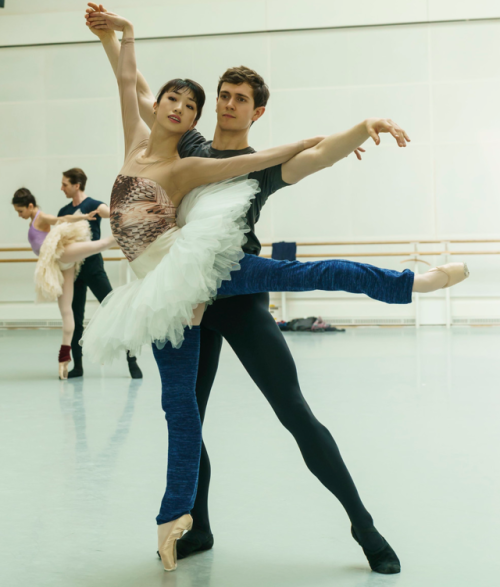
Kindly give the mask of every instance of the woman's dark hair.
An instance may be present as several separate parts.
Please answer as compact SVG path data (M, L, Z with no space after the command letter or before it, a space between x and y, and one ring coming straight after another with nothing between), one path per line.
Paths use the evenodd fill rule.
M87 177L83 170L79 168L72 168L67 171L63 171L62 175L68 179L72 185L80 184L80 190L85 191L86 184L87 180Z
M17 190L14 195L12 200L12 204L24 207L28 207L30 203L35 207L37 207L35 196L31 193L29 189L23 187Z
M197 107L196 122L200 119L206 99L204 90L202 86L196 82L190 79L183 79L177 78L167 82L160 90L157 96L157 103L159 104L163 95L167 92L179 92L187 89L191 91Z

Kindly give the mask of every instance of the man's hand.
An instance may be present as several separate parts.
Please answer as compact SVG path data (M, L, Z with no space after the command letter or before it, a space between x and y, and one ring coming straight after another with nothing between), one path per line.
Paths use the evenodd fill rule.
M374 141L376 145L380 145L380 133L390 133L396 140L399 147L407 147L407 141L410 142L410 138L404 130L390 119L372 118L371 119L367 119L365 123L367 131Z
M114 13L106 12L102 4L98 5L94 3L88 3L89 7L86 11L85 17L87 26L99 37L99 31L104 31L105 34L109 34L110 31L123 31L126 26L132 24L127 20Z

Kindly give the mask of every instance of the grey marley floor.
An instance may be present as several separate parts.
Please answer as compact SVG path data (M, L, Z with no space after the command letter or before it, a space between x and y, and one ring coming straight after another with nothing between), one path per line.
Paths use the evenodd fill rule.
M348 520L340 506L307 470L292 438L282 427L229 348L225 348L204 431L212 460L211 515L216 544L214 550L180 562L176 573L165 573L156 557L155 518L164 483L167 433L159 400L159 379L150 351L139 359L146 376L141 384L128 378L125 359L107 368L87 364L84 380L61 382L57 380L58 331L0 331L0 459L1 483L0 584L7 587L323 587L372 587L391 584L400 587L490 587L500 582L500 457L500 328L361 329L339 334L292 333L286 336L299 368L303 391L317 416L332 431L376 525L393 546L402 560L403 574L388 578L370 572L362 552L350 537Z

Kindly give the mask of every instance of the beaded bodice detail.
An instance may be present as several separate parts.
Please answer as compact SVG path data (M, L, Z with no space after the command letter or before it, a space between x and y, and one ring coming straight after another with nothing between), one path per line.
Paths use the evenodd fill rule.
M164 189L154 181L146 178L118 175L112 190L110 210L110 222L113 235L128 260L133 261L162 234L176 226L176 208L168 197Z

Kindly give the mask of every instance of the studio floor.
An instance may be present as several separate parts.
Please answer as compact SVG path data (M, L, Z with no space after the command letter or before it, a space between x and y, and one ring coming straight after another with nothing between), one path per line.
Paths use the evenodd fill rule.
M283 429L229 347L225 346L203 433L212 459L211 518L215 539L214 550L180 561L176 573L165 573L156 555L156 515L165 482L167 431L160 405L159 376L150 350L139 358L145 377L142 383L129 379L125 358L109 367L87 364L84 379L61 382L56 377L60 332L37 330L0 331L1 382L0 472L0 502L2 507L0 585L7 587L323 587L372 587L384 585L403 587L491 587L500 581L499 419L500 395L500 328L440 328L420 329L353 329L341 334L290 333L286 337L297 363L303 391L317 417L331 430L375 523L396 550L402 562L402 575L387 577L371 573L362 552L350 536L348 519L338 503L307 469L291 436Z

